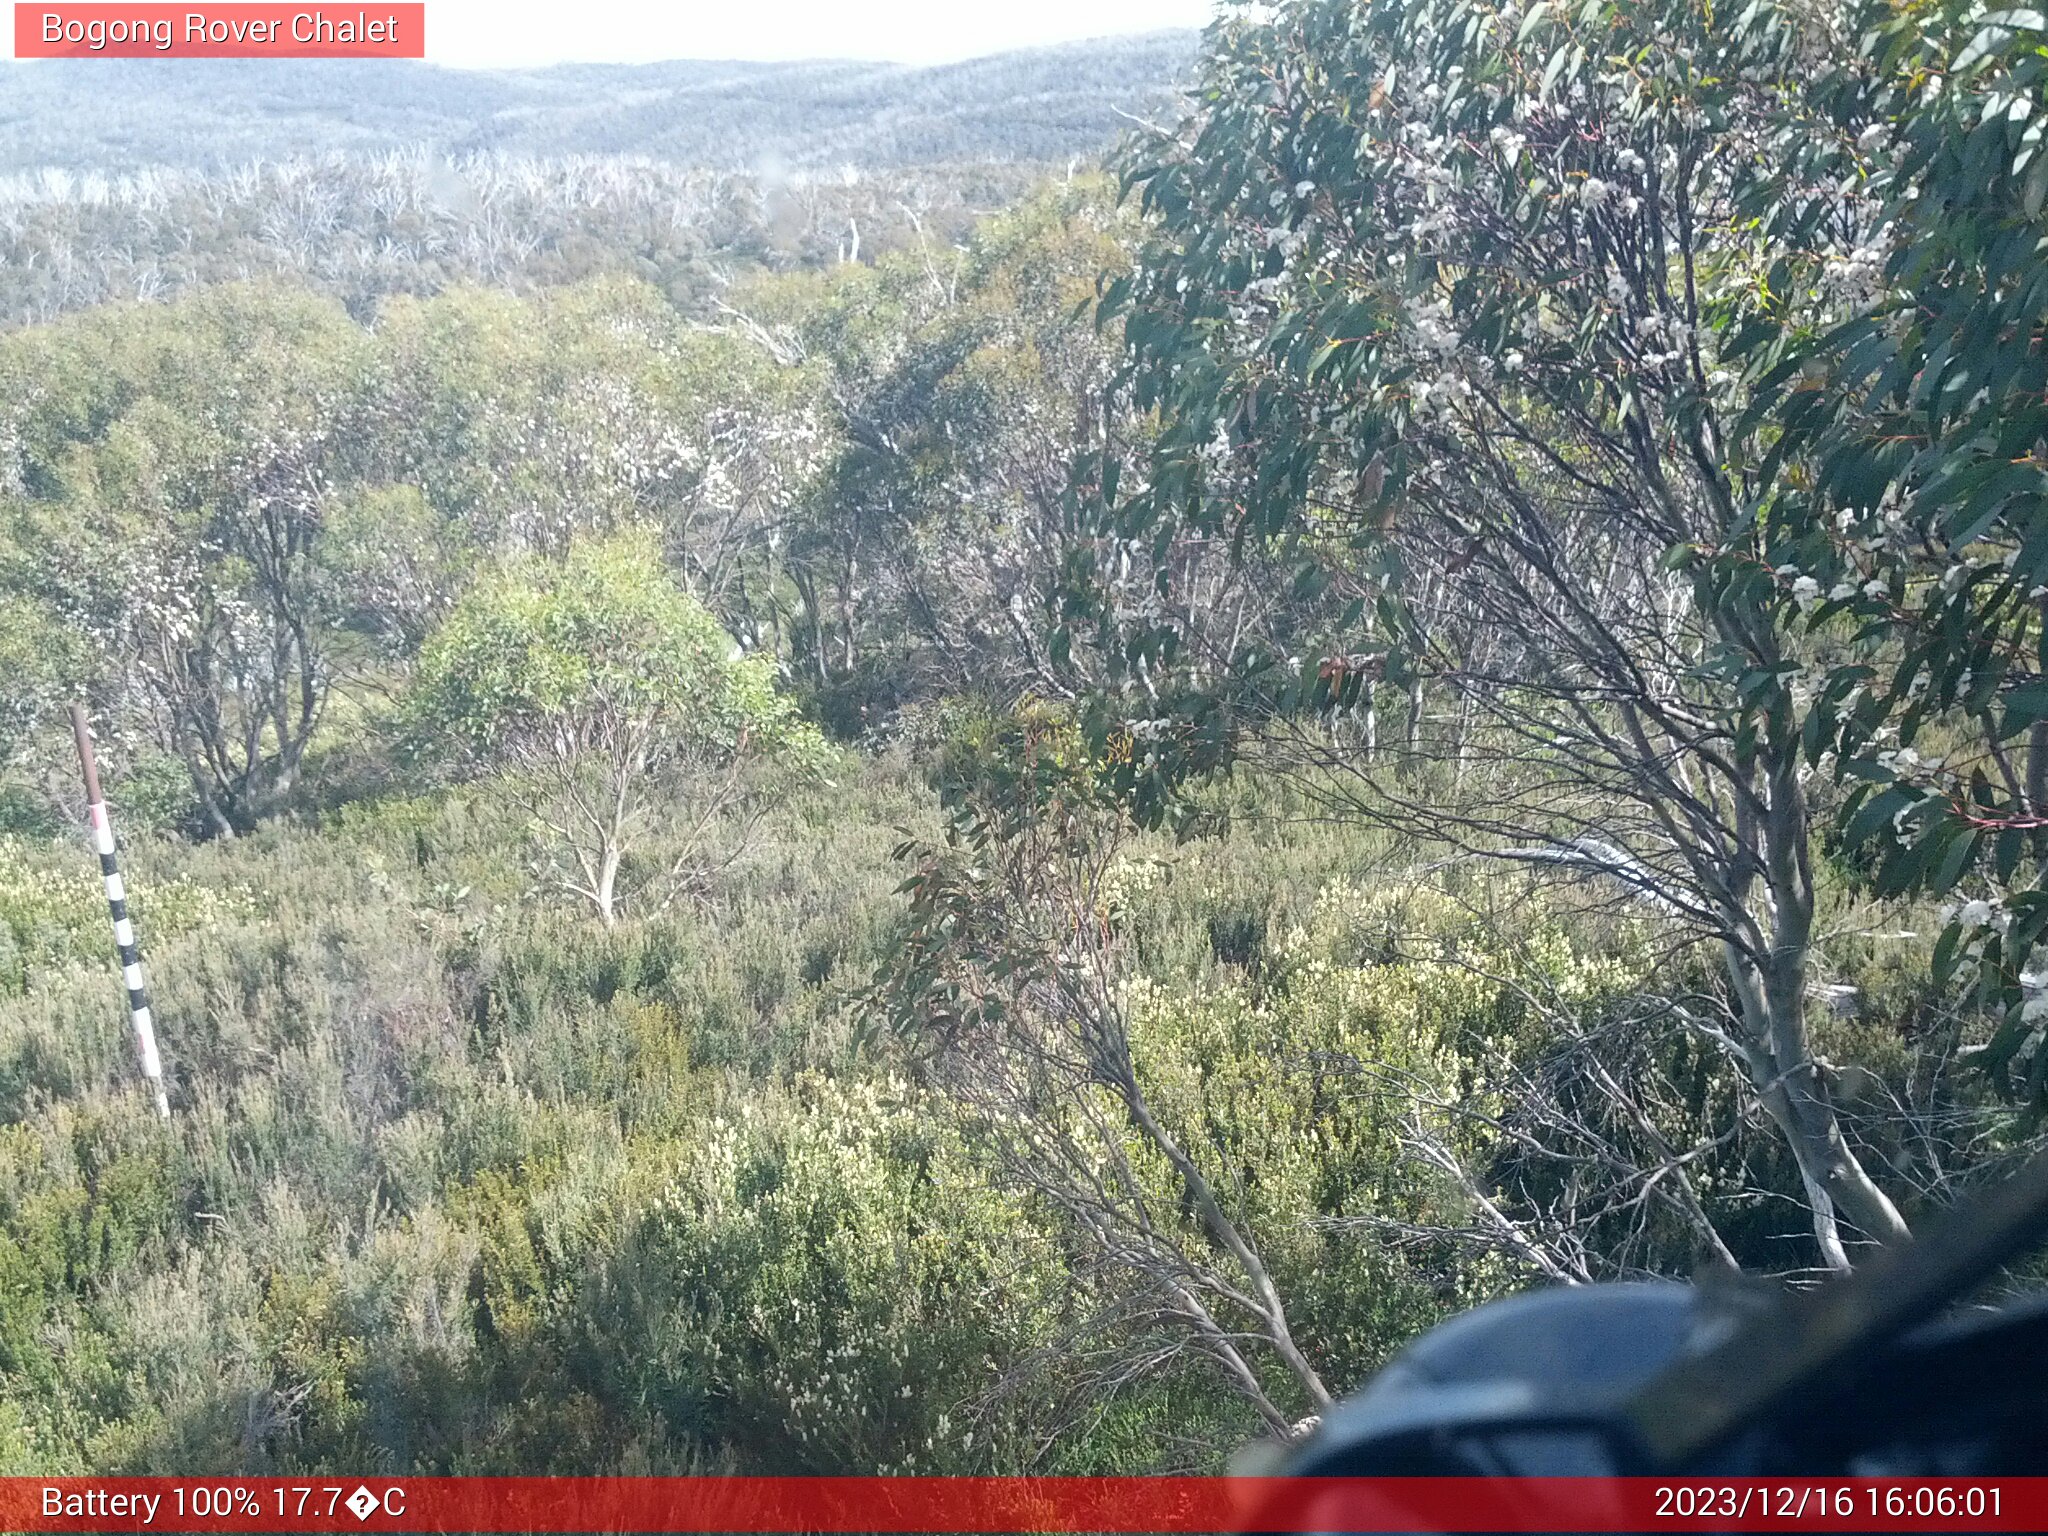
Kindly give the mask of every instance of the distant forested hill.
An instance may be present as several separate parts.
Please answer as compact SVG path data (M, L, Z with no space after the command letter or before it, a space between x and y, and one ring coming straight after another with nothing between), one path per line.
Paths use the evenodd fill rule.
M483 151L523 156L632 155L725 170L883 168L982 160L1047 162L1100 151L1122 125L1116 110L1141 113L1158 107L1195 52L1195 33L1175 31L1015 52L935 67L832 61L775 64L683 61L637 66L579 64L521 71L461 71L405 62L100 60L0 64L0 173L51 167L122 172L145 166L211 168L255 159L420 146L455 154Z

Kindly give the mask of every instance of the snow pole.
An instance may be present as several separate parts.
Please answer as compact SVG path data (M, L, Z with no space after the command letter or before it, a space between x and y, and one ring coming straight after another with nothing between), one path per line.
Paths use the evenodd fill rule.
M112 925L127 994L138 1064L161 1117L168 1119L170 1114L136 933L126 911L125 889L119 869L108 810L102 795L86 712L82 705L72 704L70 716L86 790L93 841L100 862Z

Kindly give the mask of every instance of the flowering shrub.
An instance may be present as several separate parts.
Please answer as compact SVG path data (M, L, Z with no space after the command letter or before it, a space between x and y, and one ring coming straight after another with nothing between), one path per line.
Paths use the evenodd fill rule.
M835 1081L813 1077L798 1081L789 1097L752 1101L713 1122L658 1202L636 1226L618 1272L635 1276L638 1305L627 1340L642 1380L679 1370L706 1398L707 1427L750 1465L786 1470L927 1473L966 1471L1002 1463L1003 1417L975 1412L1016 1357L1042 1342L1066 1281L1058 1252L1013 1200L991 1188L928 1099L901 1079Z
M74 965L118 965L108 924L106 897L95 858L81 846L36 846L15 838L0 838L0 993L20 993L42 972ZM248 885L224 885L176 876L162 881L143 879L130 887L130 910L146 942L158 942L248 918L257 908L257 895Z

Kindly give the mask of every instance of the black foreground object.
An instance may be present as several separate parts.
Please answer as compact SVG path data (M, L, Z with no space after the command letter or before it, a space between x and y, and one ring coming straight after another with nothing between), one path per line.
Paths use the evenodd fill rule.
M1950 1310L2003 1265L2027 1253L2048 1230L2048 1157L2039 1158L1974 1204L1950 1213L1915 1241L1878 1255L1852 1276L1797 1295L1649 1282L1536 1291L1485 1306L1434 1329L1396 1357L1360 1394L1337 1407L1284 1469L1294 1476L1615 1475L1959 1476L2048 1474L2048 1297L1999 1310Z

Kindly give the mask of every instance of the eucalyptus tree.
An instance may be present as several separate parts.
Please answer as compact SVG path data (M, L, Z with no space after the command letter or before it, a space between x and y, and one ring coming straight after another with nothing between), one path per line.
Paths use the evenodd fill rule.
M531 818L542 875L548 886L587 907L609 929L634 901L657 911L720 864L715 848L719 820L750 802L750 768L767 755L808 753L815 741L774 686L774 667L764 658L740 655L709 611L670 579L649 530L629 530L605 539L579 539L559 562L532 555L508 563L473 586L425 647L407 701L408 718L423 747L474 771L497 772ZM663 846L664 858L636 871L628 861L650 845Z
M1817 902L1810 772L1807 610L1825 596L1755 509L1808 461L1773 453L1781 420L1752 409L1744 359L1773 339L1817 334L1854 313L1882 210L1865 183L1869 122L1816 109L1806 88L1854 39L1828 5L1374 3L1300 0L1218 27L1191 119L1140 146L1131 176L1156 224L1130 275L1108 286L1105 310L1123 326L1133 404L1162 422L1154 453L1135 482L1115 464L1082 465L1080 499L1096 506L1097 558L1068 596L1072 638L1121 677L1091 705L1091 736L1146 815L1167 815L1180 777L1255 754L1304 773L1336 806L1483 854L1604 881L1718 954L1716 970L1664 997L1668 1018L1723 1046L1801 1171L1823 1262L1850 1263L1845 1227L1882 1242L1908 1235L1897 1204L1863 1165L1808 1034ZM1285 563L1288 601L1235 647L1188 623L1180 570L1160 552L1202 537ZM1406 689L1415 757L1450 759L1444 770L1405 779L1374 770L1357 736L1329 723L1388 684Z
M425 509L392 506L392 528L414 538L357 551L366 577L401 605L379 619L408 633L437 617L434 586L415 577L471 551L487 558L531 549L559 553L577 538L645 523L661 526L667 559L698 598L751 628L748 585L761 556L831 448L806 370L774 368L751 346L687 326L657 291L644 283L604 278L527 300L471 288L387 304L378 327L378 434L389 479L417 489ZM455 594L443 584L439 609Z
M856 726L908 700L972 691L1007 703L1024 694L1070 698L1085 654L1072 652L1055 632L1064 567L1084 546L1068 495L1071 458L1078 448L1135 470L1151 428L1107 392L1120 362L1116 335L1088 322L1098 278L1127 271L1136 222L1100 176L1076 176L983 223L959 250L928 244L822 277L798 276L756 283L733 294L720 323L793 372L811 371L831 429L814 490L780 526L788 534L776 568L786 584L792 664ZM1201 578L1193 615L1206 624L1237 625L1270 600L1212 541L1175 550Z
M1779 461L1811 460L1813 476L1775 475L1759 511L1799 574L1813 632L1853 634L1854 650L1815 672L1806 747L1816 769L1847 786L1843 831L1881 890L1953 892L1934 959L1940 977L1964 976L1992 1026L1979 1054L2008 1090L2038 1106L2048 1095L2048 989L2037 952L2048 927L2048 456L2048 157L2048 15L2039 10L1943 5L1864 11L1854 46L1815 82L1812 95L1855 139L1866 194L1882 214L1862 244L1838 250L1825 275L1855 294L1855 312L1827 331L1771 337L1750 366L1757 383L1752 413L1780 424Z
M170 311L117 308L12 338L0 350L0 393L14 402L5 431L11 460L0 473L0 511L7 519L5 586L51 615L74 658L69 685L100 697L122 724L186 766L206 831L231 836L273 809L294 786L341 669L334 593L318 547L336 484L357 478L363 435L366 336L328 301L248 285L215 291Z

